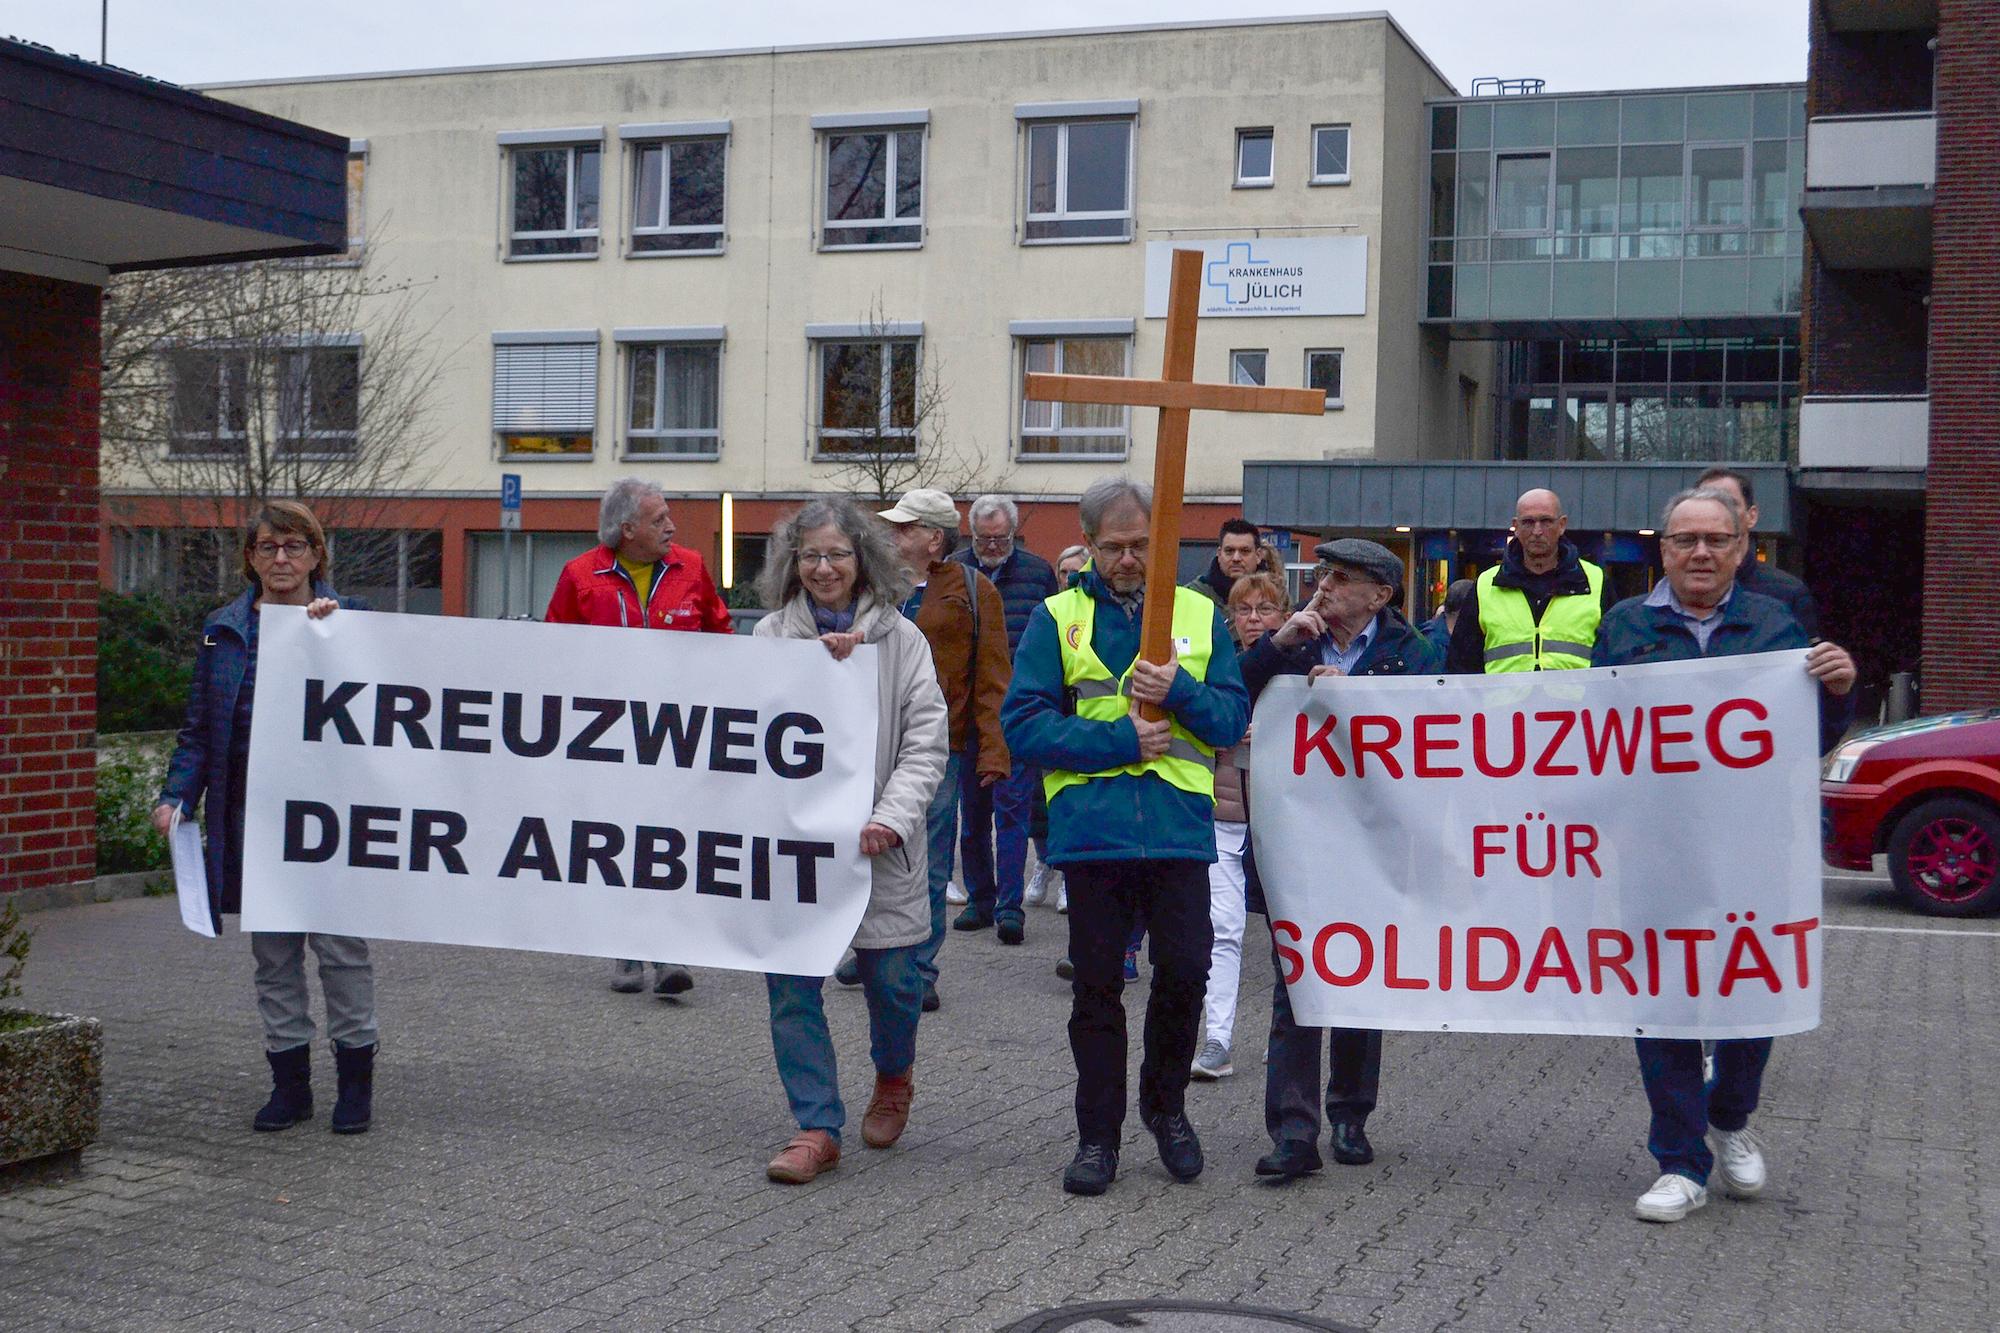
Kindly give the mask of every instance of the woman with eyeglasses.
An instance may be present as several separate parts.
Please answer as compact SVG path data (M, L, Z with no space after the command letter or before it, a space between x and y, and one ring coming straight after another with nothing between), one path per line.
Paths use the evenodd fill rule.
M240 596L208 616L194 666L189 705L152 822L163 835L202 805L210 912L219 931L221 914L240 913L247 767L258 654L259 608L266 604L304 607L309 617L323 618L338 608L367 609L364 602L338 597L332 588L325 534L318 520L303 503L274 499L261 508L243 532L240 570L249 585ZM274 1087L253 1121L255 1131L280 1131L313 1117L309 1051L314 1034L303 958L309 946L316 956L337 1077L337 1093L329 1127L337 1134L361 1133L371 1126L373 1061L378 1045L373 974L365 939L313 933L250 932L257 1000Z
M772 537L760 589L772 613L756 625L755 636L819 640L838 663L862 643L875 646L879 708L873 809L858 838L871 866L870 899L852 944L869 1013L875 1085L862 1125L862 1140L872 1148L894 1145L906 1126L913 1093L915 1039L925 987L915 954L931 932L926 841L928 806L944 774L948 755L948 714L925 636L898 608L911 589L894 544L880 523L846 499L815 500L781 523ZM803 1184L838 1165L845 1113L822 995L825 978L766 974L776 1066L799 1131L766 1169L769 1180Z
M1194 1079L1212 1081L1233 1074L1232 1050L1243 937L1247 914L1244 856L1248 838L1247 793L1251 736L1247 731L1244 739L1215 755L1215 826L1218 860L1209 866L1211 922L1214 937L1204 1009L1204 1039L1190 1069ZM1224 609L1240 651L1247 651L1262 635L1283 625L1290 613L1283 583L1277 576L1261 570L1239 577L1232 586Z

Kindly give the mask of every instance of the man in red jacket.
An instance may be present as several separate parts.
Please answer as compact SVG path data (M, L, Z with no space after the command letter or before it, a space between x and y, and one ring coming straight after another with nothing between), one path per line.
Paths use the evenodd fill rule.
M731 615L696 552L671 542L676 530L665 493L659 485L636 477L615 481L601 501L598 533L601 545L564 565L544 616L545 622L723 633L733 632ZM654 993L663 997L681 994L693 986L693 978L685 966L654 962ZM645 967L640 961L616 959L612 989L630 994L644 989Z

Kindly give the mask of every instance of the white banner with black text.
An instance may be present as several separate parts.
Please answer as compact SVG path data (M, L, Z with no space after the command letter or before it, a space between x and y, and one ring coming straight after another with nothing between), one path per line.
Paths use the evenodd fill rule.
M816 642L342 611L313 622L297 607L262 609L247 790L242 929L304 931L524 949L811 975L830 973L856 930L869 897L869 867L858 840L872 805L878 707L875 648L863 647L839 664Z
M1793 1033L1817 1026L1821 1003L1817 691L1798 651L1621 668L1461 677L1275 679L1256 705L1250 793L1255 856L1295 1017L1304 1026L1721 1038Z

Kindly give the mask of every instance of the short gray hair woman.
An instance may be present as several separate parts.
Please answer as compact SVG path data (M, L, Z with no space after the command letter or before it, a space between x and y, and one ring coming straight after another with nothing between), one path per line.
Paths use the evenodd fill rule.
M869 1011L876 1086L863 1121L863 1139L870 1147L889 1147L904 1130L912 1097L916 1031L925 993L915 954L932 932L925 837L928 807L946 769L948 715L926 638L898 608L911 587L884 527L846 499L815 500L780 524L772 538L760 587L772 612L756 625L756 637L820 639L837 663L844 663L860 643L873 646L879 711L871 814L859 833L861 852L870 858L871 896L852 944ZM784 1183L803 1183L838 1164L844 1117L834 1050L823 1008L823 978L767 974L772 1040L777 1068L799 1131L767 1168L767 1177Z

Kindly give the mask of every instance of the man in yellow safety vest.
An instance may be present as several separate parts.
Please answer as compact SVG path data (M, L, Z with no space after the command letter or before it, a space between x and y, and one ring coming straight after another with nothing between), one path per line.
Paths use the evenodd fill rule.
M1567 517L1554 491L1532 488L1517 499L1510 537L1501 563L1483 572L1475 582L1473 597L1456 618L1447 653L1446 670L1454 675L1587 668L1602 613L1617 601L1602 567L1583 559L1566 537Z
M1157 665L1139 660L1152 496L1148 487L1112 476L1086 489L1078 508L1093 562L1074 584L1034 609L1019 644L1000 724L1013 757L1042 770L1049 817L1048 858L1068 879L1073 1002L1068 1028L1077 1074L1078 1151L1062 1182L1071 1194L1102 1194L1114 1180L1126 1102L1124 950L1139 911L1150 925L1154 971L1145 1020L1138 1107L1170 1175L1192 1181L1204 1167L1199 1141L1185 1114L1185 1093L1201 1023L1212 940L1208 867L1214 860L1214 753L1240 740L1248 723L1248 697L1222 614L1202 593L1177 588L1172 615L1173 661ZM1167 717L1150 722L1135 713L1139 703L1159 705Z

